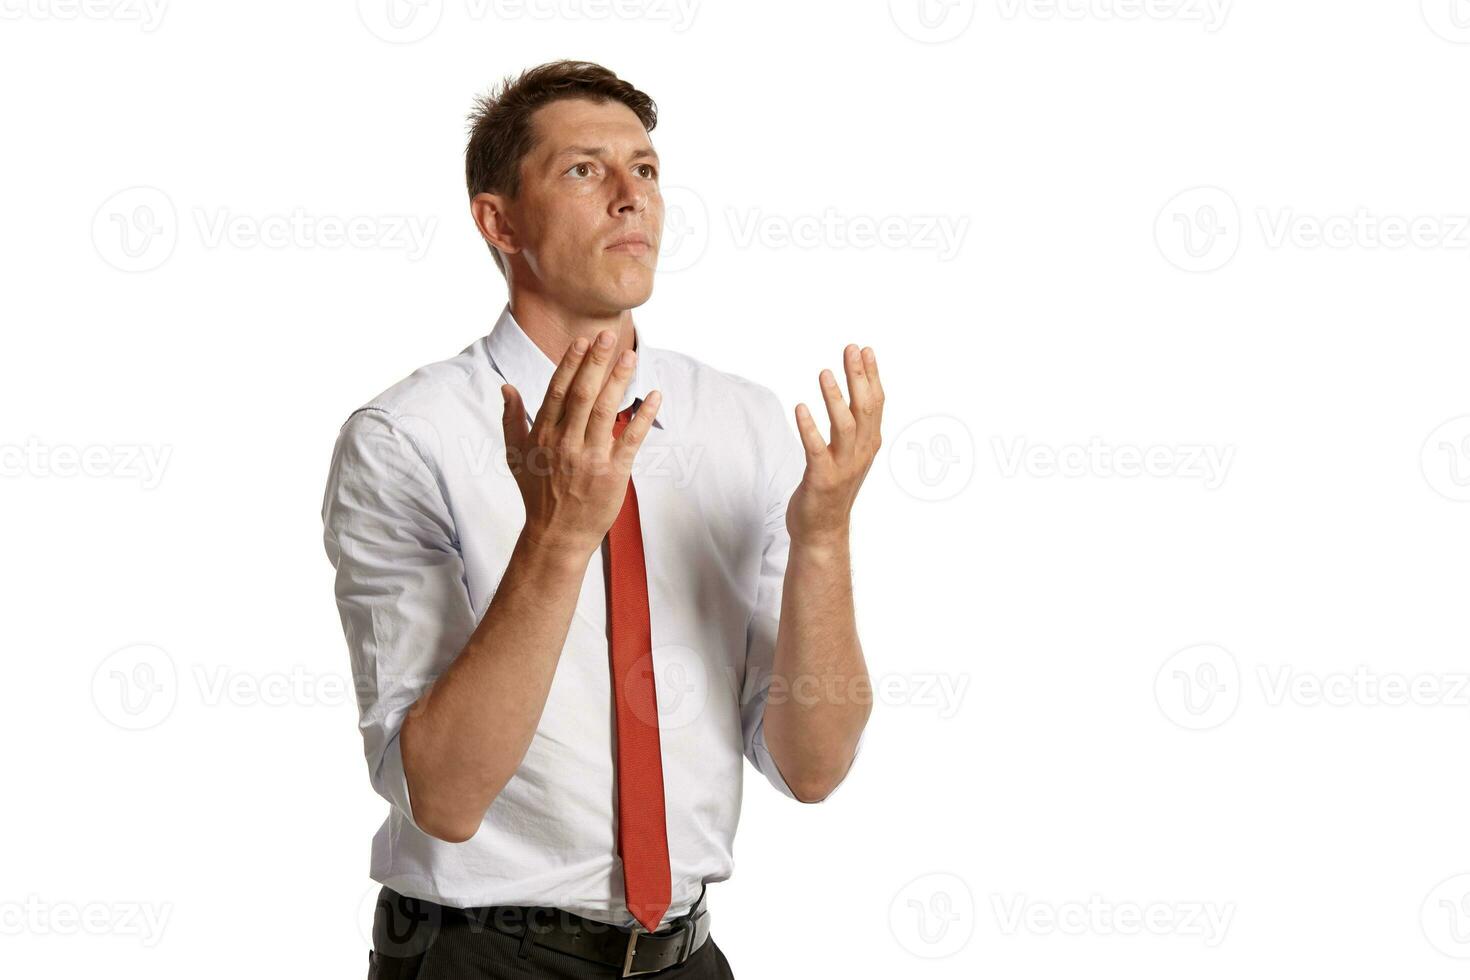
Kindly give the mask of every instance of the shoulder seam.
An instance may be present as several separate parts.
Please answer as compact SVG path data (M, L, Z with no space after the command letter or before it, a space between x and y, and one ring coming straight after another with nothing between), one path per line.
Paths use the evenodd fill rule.
M392 430L394 434L405 440L419 457L432 475L441 500L447 508L449 504L447 486L441 469L430 453L426 453L418 440L404 428L395 425ZM364 412L376 412L397 422L401 419L396 413L385 407L369 404L354 410L343 423L342 429L346 428L353 418ZM458 538L457 532L454 537L457 544Z

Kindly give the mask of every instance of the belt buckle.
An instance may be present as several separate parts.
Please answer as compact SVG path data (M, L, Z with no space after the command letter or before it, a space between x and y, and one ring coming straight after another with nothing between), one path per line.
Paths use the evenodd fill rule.
M681 925L680 936L680 952L677 959L664 966L643 970L633 970L638 939L640 935L653 935L635 924L630 931L626 948L622 973L623 978L658 972L662 970L685 962L690 954L694 933L693 916L687 916Z
M634 971L632 968L635 957L638 937L646 932L635 924L630 930L626 947L624 962L621 977L625 978L655 971L647 970Z

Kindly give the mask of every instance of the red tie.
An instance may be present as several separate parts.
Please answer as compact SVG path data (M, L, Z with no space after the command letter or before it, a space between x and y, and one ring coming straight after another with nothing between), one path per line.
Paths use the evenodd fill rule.
M626 904L631 914L650 932L656 931L672 900L657 702L652 659L650 616L642 535L635 489L630 478L620 512L608 534L610 567L609 588L610 663L616 722L616 761L618 792L618 846L624 870ZM633 412L631 407L617 414L613 438L620 437Z

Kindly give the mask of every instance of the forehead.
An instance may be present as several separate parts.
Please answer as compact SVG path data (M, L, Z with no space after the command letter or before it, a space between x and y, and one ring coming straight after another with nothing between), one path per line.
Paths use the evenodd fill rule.
M616 153L625 153L653 147L648 134L636 114L624 104L614 101L599 103L584 99L562 99L540 107L532 114L531 123L537 140L530 157L544 161L569 146L603 146Z

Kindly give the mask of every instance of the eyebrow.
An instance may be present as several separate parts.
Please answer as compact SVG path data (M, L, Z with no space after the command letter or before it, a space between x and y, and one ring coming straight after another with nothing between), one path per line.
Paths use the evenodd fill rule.
M601 157L607 155L607 147L591 147L573 146L564 148L553 155L552 159L556 160L566 156L586 156ZM630 154L630 159L635 160L646 158L658 159L657 153L650 148L641 148Z

